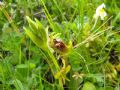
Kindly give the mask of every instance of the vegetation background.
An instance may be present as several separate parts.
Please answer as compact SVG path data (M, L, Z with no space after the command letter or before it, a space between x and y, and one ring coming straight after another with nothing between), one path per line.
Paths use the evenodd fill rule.
M120 28L120 0L4 0L0 2L0 90L120 90ZM100 20L100 17L96 22L93 17L97 7L103 3L104 3L106 7L105 8L107 15L104 20Z

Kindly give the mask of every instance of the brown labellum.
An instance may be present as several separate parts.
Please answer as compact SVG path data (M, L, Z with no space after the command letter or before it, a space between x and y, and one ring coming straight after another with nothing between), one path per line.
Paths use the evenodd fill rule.
M63 44L65 43L60 40L58 40L54 39L54 47L62 52L64 52L66 49L67 48L65 44Z

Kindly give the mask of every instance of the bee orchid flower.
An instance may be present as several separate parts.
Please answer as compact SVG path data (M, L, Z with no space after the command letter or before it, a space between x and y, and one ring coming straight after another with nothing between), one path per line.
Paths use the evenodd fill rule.
M103 18L107 16L107 14L104 9L105 8L105 4L104 3L99 6L98 7L96 10L96 14L95 12L94 17L96 20L99 16L100 17L102 21L103 20L105 19Z

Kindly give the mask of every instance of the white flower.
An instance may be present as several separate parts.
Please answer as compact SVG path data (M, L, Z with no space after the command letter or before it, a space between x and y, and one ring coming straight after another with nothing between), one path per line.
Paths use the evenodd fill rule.
M4 6L4 3L0 1L0 6Z
M96 20L100 15L101 20L104 20L104 17L108 15L107 14L104 9L105 8L105 4L104 3L99 6L98 7L96 10L96 14L95 12L94 17Z

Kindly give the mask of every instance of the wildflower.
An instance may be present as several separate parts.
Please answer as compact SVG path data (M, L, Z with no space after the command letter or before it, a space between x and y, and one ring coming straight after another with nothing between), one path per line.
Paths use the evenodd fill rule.
M95 12L94 17L96 20L100 15L101 20L104 20L104 17L108 15L107 14L104 9L105 8L105 4L104 3L99 6L98 7L96 10L96 14Z
M66 45L61 39L57 39L53 37L55 36L50 36L50 41L49 39L50 45L51 48L52 46L52 49L62 55L68 54L71 50L72 48L72 42L70 40L69 43Z
M4 6L4 3L0 1L0 6Z
M76 79L74 80L76 80L80 78L80 79L84 79L82 78L86 75L83 73L80 74L76 72L72 77Z

